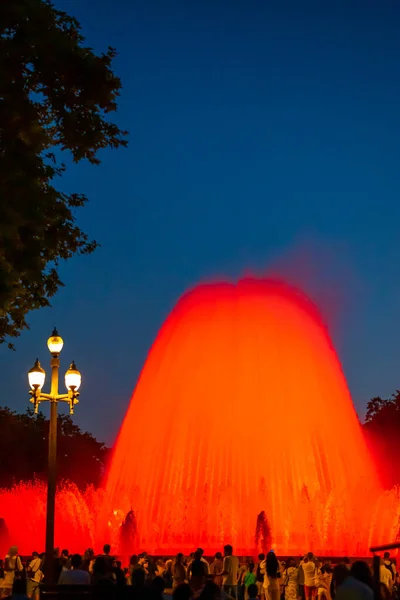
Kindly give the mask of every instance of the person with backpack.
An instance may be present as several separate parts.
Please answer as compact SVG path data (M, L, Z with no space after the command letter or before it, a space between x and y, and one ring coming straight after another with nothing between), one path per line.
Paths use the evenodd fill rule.
M396 579L396 573L397 571L395 562L391 559L390 554L389 552L385 552L384 555L384 566L391 572L393 581L393 583Z
M9 551L5 558L4 565L4 576L0 593L2 599L11 596L13 586L15 579L21 577L23 572L23 567L20 558L18 554L18 550L17 546L12 546Z
M32 554L32 559L29 563L27 570L27 594L28 598L38 598L39 594L39 585L43 577L43 572L42 574L41 567L42 561L40 557L38 552L34 551Z

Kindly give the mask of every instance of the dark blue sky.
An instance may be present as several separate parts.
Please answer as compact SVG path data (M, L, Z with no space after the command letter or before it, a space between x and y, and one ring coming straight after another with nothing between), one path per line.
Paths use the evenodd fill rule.
M131 132L128 150L104 151L100 168L83 164L70 170L64 178L64 188L87 193L91 202L79 215L80 224L103 245L93 256L73 260L61 269L66 287L55 299L53 308L31 315L31 330L21 335L15 354L1 347L2 403L21 410L29 403L26 374L37 354L49 373L46 337L56 323L65 340L63 370L74 357L85 379L76 421L110 444L118 429L146 354L163 320L184 290L201 280L218 277L236 277L249 270L260 274L277 268L305 286L324 306L357 409L362 413L369 396L390 394L400 383L399 319L400 291L399 269L400 125L400 4L395 0L300 1L296 0L57 0L57 6L78 17L89 42L98 52L114 45L120 53L114 65L124 84L117 121Z

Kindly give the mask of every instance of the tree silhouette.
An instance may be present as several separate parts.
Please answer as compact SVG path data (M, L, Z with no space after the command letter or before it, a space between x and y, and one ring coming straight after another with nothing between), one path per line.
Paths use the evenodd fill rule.
M385 487L391 487L396 484L400 484L400 466L397 461L398 447L398 442L400 434L400 390L398 390L388 399L383 399L379 396L371 399L368 403L364 427L368 441L378 464L378 469Z
M85 45L78 20L57 9L49 0L13 0L0 2L0 300L0 343L7 342L13 348L13 341L27 325L26 319L28 312L47 305L62 284L58 274L58 264L76 254L91 253L98 243L89 239L76 223L76 209L85 205L87 198L79 192L68 194L55 187L56 179L65 173L64 152L76 163L84 159L93 164L99 164L98 151L108 147L116 148L126 145L125 132L109 120L109 114L116 110L121 83L110 67L117 52L111 48L99 56Z
M27 481L34 479L45 479L47 474L47 463L49 422L41 411L36 417L30 408L26 413L20 414L7 408L0 408L0 487L8 487L22 480ZM103 476L105 465L109 451L104 444L98 441L89 432L84 432L74 423L69 415L58 415L58 451L57 460L59 480L66 479L72 481L82 488L89 484L99 485Z

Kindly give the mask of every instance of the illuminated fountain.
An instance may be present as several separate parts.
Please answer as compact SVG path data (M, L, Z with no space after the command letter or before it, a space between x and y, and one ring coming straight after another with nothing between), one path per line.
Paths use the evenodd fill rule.
M133 395L118 438L104 490L88 490L82 495L73 487L62 488L57 499L56 544L82 550L89 545L98 549L107 540L124 553L145 550L165 555L202 546L208 552L219 551L224 543L233 543L236 553L251 554L275 546L279 554L299 554L310 549L322 555L366 555L370 543L393 541L398 535L400 503L397 490L386 492L382 488L366 446L336 353L315 307L297 291L277 281L245 279L236 284L201 285L182 297L164 324L150 352ZM15 511L15 523L8 521L12 541L32 549L40 544L44 535L44 489L22 486L0 494L0 517L9 515L12 510L11 494L21 510ZM37 509L24 510L23 493L37 497Z
M299 553L311 548L318 553L361 555L366 553L371 540L392 539L398 529L397 511L381 510L385 503L397 503L397 497L383 495L376 471L369 455L335 350L314 306L296 290L275 281L242 280L237 284L202 285L183 296L164 324L151 350L134 393L119 435L106 487L107 512L134 510L138 525L132 546L162 553L191 550L199 544L209 552L221 549L223 543L232 542L238 553L251 554L272 544L282 553Z

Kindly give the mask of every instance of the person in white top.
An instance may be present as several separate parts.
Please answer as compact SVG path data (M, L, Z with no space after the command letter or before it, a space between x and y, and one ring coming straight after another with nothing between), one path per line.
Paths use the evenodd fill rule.
M237 556L233 556L233 549L231 545L224 545L224 554L223 567L222 572L218 575L222 576L223 590L225 592L232 598L235 600L238 598L237 591L238 582L239 564L239 560Z
M1 598L3 598L11 596L15 577L16 573L22 572L23 568L20 558L18 555L18 550L17 546L12 546L9 551L5 558L4 565L4 578L2 583L1 594Z
M386 566L384 561L381 558L380 573L380 582L385 585L390 593L391 593L393 586L393 573L391 568Z
M304 558L301 564L303 570L304 576L304 591L306 600L315 600L317 593L317 583L316 579L317 575L316 558L311 551Z
M385 551L384 555L383 564L388 571L391 576L391 587L389 588L391 591L396 581L396 579L397 571L395 562L391 560L390 553Z
M72 555L71 564L71 570L62 571L58 583L61 585L90 585L90 576L88 572L81 569L82 563L82 557L78 554Z
M27 571L27 594L28 598L39 598L39 585L41 581L43 576L41 568L42 562L41 558L39 556L38 552L32 552L32 559L29 564Z

